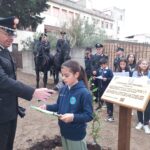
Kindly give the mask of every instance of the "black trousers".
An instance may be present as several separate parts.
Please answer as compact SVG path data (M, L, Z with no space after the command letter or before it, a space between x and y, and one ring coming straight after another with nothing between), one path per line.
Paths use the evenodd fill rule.
M113 104L114 103L106 102L107 108L107 113L108 117L113 117Z
M150 116L150 100L144 112L138 111L137 110L138 121L144 124L144 125L148 125L149 124Z
M4 123L0 123L0 150L13 150L13 145L15 136L17 123L17 119L13 120L12 120L8 122Z

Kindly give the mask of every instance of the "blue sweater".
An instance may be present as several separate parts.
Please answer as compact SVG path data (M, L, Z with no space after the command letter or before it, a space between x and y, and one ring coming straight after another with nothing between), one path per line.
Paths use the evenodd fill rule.
M79 141L83 139L85 137L86 133L86 122L92 121L93 117L92 98L92 96L89 91L84 84L83 81L79 81L76 85L72 86L69 90L68 86L65 85L60 92L59 95L58 99L56 104L51 105L47 105L47 110L58 112L58 114L72 113L74 114L74 118L73 122L69 123L66 123L60 120L59 121L60 131L62 136L67 139L75 141Z
M113 77L113 73L112 70L107 67L108 68L103 69L99 68L97 71L97 76L102 76L103 78L107 78L107 80L106 81L99 79L97 79L97 83L98 83L100 89L103 91L106 89Z

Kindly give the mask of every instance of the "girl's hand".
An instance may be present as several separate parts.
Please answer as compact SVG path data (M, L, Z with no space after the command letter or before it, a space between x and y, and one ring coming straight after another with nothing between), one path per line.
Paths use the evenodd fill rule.
M91 77L93 78L94 81L96 78L96 76Z
M72 122L74 118L74 114L70 113L66 113L66 114L61 115L59 119L65 122L66 123Z
M46 104L42 104L44 105L39 106L39 108L46 110Z

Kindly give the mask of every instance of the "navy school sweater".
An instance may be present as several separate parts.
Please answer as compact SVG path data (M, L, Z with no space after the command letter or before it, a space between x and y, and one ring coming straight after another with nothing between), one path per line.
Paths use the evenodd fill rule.
M56 104L51 105L47 105L47 110L56 112L59 114L72 113L74 114L74 118L73 122L69 123L66 123L60 120L58 121L60 128L61 135L65 138L70 140L77 141L84 139L84 138L86 135L86 122L92 121L93 117L92 98L92 96L88 89L86 87L83 81L79 81L76 85L73 86L69 89L67 85L64 86L60 92L59 95L58 99Z

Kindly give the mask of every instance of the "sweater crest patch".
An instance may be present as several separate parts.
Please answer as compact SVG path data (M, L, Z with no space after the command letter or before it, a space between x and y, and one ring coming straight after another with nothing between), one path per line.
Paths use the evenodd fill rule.
M70 99L70 104L74 105L76 103L76 99L73 95Z

